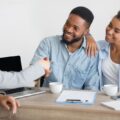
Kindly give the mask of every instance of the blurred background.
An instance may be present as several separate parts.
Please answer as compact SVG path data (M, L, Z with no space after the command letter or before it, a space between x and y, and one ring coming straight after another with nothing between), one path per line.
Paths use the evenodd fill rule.
M104 39L105 33L105 29L107 25L112 18L120 9L120 0L0 0L0 57L12 56L16 55L20 55L22 59L22 64L23 68L27 67L29 64L38 45L43 38L49 36L55 35L62 34L62 29L65 22L71 10L75 7L80 6L84 6L89 8L94 14L95 18L90 30L95 39L98 40Z

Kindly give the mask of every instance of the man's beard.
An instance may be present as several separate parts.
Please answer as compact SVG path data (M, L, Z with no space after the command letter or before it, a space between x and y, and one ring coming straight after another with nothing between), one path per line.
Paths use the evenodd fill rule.
M62 36L62 42L63 42L68 45L75 43L82 40L84 35L83 34L79 37L75 38L70 41L68 41L65 39L64 38L64 33Z

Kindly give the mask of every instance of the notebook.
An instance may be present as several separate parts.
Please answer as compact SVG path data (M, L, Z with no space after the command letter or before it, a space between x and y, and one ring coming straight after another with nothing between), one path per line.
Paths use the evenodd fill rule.
M102 105L115 110L120 110L120 100L115 100L113 101L103 102L101 103Z
M31 90L27 90L20 92L9 94L9 95L14 97L16 99L27 97L40 94L47 92L45 90L37 89L33 89Z

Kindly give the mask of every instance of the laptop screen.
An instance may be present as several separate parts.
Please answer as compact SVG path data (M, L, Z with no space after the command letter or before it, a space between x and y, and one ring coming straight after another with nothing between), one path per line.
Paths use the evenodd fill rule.
M15 72L19 71L18 72L22 70L21 60L20 56L12 56L8 57L0 58L0 70L5 71L17 71Z

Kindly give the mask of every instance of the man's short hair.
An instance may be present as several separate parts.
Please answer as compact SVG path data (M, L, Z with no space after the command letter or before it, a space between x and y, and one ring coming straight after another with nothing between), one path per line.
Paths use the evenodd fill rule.
M94 16L92 12L87 8L85 7L80 6L75 8L70 12L70 14L74 14L79 16L85 20L88 24L90 26L94 18Z
M120 11L118 11L117 15L115 17L118 19L120 19Z

